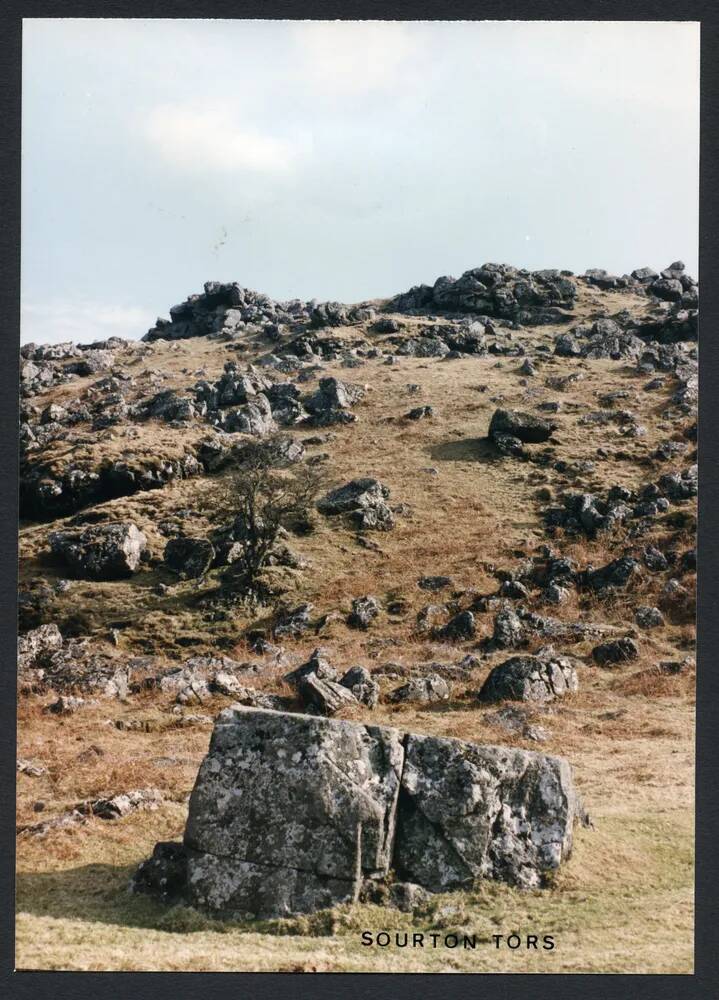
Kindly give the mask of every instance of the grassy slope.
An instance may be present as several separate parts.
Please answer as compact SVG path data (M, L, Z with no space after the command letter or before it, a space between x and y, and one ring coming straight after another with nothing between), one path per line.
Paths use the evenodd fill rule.
M158 839L178 838L184 826L186 799L209 738L209 728L171 729L168 702L151 696L123 705L106 701L64 721L41 714L42 698L24 699L20 707L20 754L46 763L48 777L18 779L18 821L32 822L57 813L79 798L153 784L164 789L169 800L157 811L19 841L17 963L19 968L353 971L519 971L690 972L692 967L693 697L691 678L632 680L659 658L684 656L692 648L692 628L672 621L666 628L642 636L641 662L612 674L582 667L579 693L537 721L550 732L546 745L508 737L472 699L488 668L479 668L468 687L456 686L449 706L422 712L410 707L355 710L356 717L391 721L403 728L562 753L570 759L595 829L577 829L575 852L550 890L526 894L498 884L437 899L428 913L410 916L377 907L361 907L271 924L223 925L186 910L168 911L126 893L128 875ZM352 597L367 593L407 600L406 615L380 618L368 634L352 632L339 620L291 648L300 655L321 640L339 663L460 659L472 644L451 648L412 635L414 614L433 597L416 589L422 573L450 573L457 586L495 590L484 564L511 565L514 552L543 540L536 490L544 485L557 494L570 483L551 470L494 459L482 440L496 401L527 408L544 399L562 399L556 454L570 462L594 456L598 445L627 453L629 460L613 455L571 488L603 489L617 481L633 486L675 466L654 467L647 456L677 429L658 418L672 389L642 393L643 379L618 362L575 362L547 357L538 377L521 386L516 358L449 361L406 359L394 368L373 360L356 372L336 367L339 376L373 385L353 427L339 428L329 445L328 478L337 483L356 475L376 475L392 488L392 500L412 507L391 534L376 536L382 552L362 550L346 529L325 521L314 534L291 543L313 566L296 580L295 600L312 600L318 612L347 611ZM196 603L194 585L176 585L163 597L153 592L164 571L151 568L125 584L74 584L55 606L59 621L82 609L84 630L102 642L111 623L122 619L121 650L157 652L175 660L205 649L235 650L242 659L241 621L210 622ZM191 505L197 534L209 527L201 502L211 483L189 481L101 505L115 516L137 519L158 555L164 543L155 522ZM475 951L362 948L361 929L460 929L481 939ZM148 364L171 373L177 387L191 385L201 365L214 378L229 355L223 345L202 340L155 347ZM633 398L621 402L648 427L648 436L630 441L577 424L582 413L599 407L598 394L628 388ZM548 612L572 619L579 614L630 627L632 604L655 603L649 580L646 593L603 606L574 601ZM46 534L55 525L26 526L21 533L22 577L61 577L43 556ZM554 933L558 947L552 952L494 950L492 933ZM629 296L583 291L578 313L643 307ZM565 552L598 565L615 554L605 543L557 543ZM543 378L576 369L585 377L562 393L545 388ZM112 430L87 447L120 452L129 445L123 430ZM406 423L400 416L419 403L433 403L438 415L432 422ZM139 718L152 721L151 732L119 731L107 720ZM134 445L162 440L155 423L132 428ZM257 683L278 691L277 671L267 670ZM551 330L522 334L522 340L549 340ZM480 635L491 629L491 614L478 619ZM591 642L571 649L586 658Z

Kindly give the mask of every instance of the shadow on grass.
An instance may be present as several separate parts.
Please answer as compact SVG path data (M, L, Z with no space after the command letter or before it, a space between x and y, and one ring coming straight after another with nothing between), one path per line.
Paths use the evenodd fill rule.
M120 927L162 931L183 934L209 931L222 934L232 932L259 933L282 936L308 935L319 936L331 935L335 929L336 915L334 910L321 910L312 914L269 920L243 920L209 916L181 902L164 904L148 896L132 893L128 885L137 865L117 866L106 864L89 864L74 869L16 874L16 913L67 921L82 921Z
M80 920L136 927L156 928L166 908L150 898L132 894L129 890L129 883L136 866L115 866L107 864L89 864L77 868L42 872L18 872L16 879L16 911L39 916L47 916L57 919Z
M485 437L480 438L469 438L446 442L435 446L430 451L430 455L433 460L443 461L479 462L485 464L494 464L500 461L501 457L492 443Z

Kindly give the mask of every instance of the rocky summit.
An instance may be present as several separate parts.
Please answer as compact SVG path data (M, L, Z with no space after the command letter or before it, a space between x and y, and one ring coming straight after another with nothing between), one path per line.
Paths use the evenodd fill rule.
M50 870L53 886L68 876L68 857L80 871L63 900L90 892L107 926L205 932L207 918L274 922L272 934L355 934L356 926L463 927L509 933L523 898L546 926L586 929L600 912L614 925L653 926L689 855L694 720L697 467L698 285L678 260L662 270L640 265L629 274L524 269L492 262L366 302L278 301L235 282L209 282L135 339L23 346L21 358L18 852L27 871ZM60 921L62 904L42 888L42 912Z

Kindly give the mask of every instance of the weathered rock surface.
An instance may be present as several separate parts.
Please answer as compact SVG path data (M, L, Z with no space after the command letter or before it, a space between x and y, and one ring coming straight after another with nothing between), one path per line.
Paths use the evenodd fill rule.
M545 702L578 690L578 680L576 670L569 659L553 655L546 656L514 656L493 668L484 683L480 693L480 700L488 702L507 700Z
M53 553L63 561L72 573L80 578L98 580L111 580L130 576L138 570L147 542L146 536L131 522L115 522L108 524L95 525L81 530L64 530L51 533L49 540Z
M467 885L480 878L500 879L525 887L540 886L544 872L556 869L571 850L573 823L577 807L569 766L564 759L493 746L480 746L462 741L410 734L407 738L394 866L401 877L436 892Z
M316 909L352 897L363 873L386 873L390 863L403 754L400 732L395 730L272 712L228 709L217 719L208 756L201 766L191 800L184 844L190 849L188 861L188 892L194 904L222 912L239 912L265 916Z
M367 477L353 480L346 484L331 491L316 504L319 512L327 516L344 514L349 516L358 527L366 529L387 530L394 525L394 517L386 501L390 494L389 488L375 479Z
M568 764L563 759L522 751L399 732L392 728L232 707L219 715L191 797L183 845L158 844L152 859L139 867L132 884L136 891L149 892L167 901L181 899L220 916L269 918L310 911L358 899L361 888L395 870L401 880L435 892L468 885L478 878L498 878L526 887L536 886L571 853L573 823L579 809Z

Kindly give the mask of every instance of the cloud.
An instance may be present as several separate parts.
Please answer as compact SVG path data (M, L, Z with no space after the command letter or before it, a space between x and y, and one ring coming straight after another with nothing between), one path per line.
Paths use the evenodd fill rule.
M21 342L55 343L69 341L86 343L118 335L127 339L139 339L152 325L155 318L148 310L136 307L102 304L86 301L56 301L47 303L23 302L21 308Z
M208 173L233 173L240 171L280 174L289 171L300 157L309 151L311 143L305 135L290 137L273 135L242 126L229 109L220 108L208 109L179 105L159 105L150 111L142 126L145 137L158 154L169 164L191 172Z

